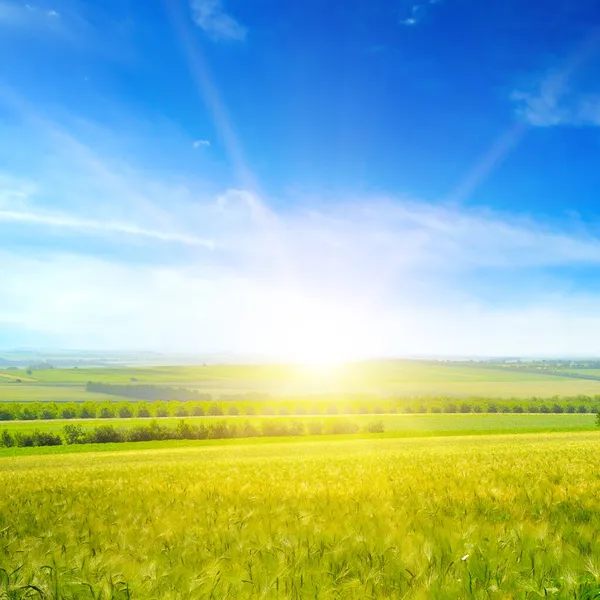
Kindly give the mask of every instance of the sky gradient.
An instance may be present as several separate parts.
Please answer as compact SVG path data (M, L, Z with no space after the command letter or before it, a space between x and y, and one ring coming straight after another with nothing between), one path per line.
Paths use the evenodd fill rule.
M132 0L27 2L0 0L0 309L0 348L28 347L235 353L288 360L326 360L386 356L445 355L600 355L600 61L600 10L592 0L482 3L471 0L370 1L285 3L272 0Z

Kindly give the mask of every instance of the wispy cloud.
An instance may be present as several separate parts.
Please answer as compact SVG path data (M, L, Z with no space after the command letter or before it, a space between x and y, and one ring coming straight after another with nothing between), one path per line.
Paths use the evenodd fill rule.
M596 33L586 40L562 65L540 78L528 90L515 90L510 96L515 105L516 114L532 125L538 127L563 126L600 126L600 90L590 91L574 84L575 77L592 57L597 55L600 49L600 36Z
M200 140L195 140L193 143L193 147L196 149L203 147L210 147L211 145L210 141L209 140L199 139Z
M422 21L429 9L430 5L437 4L441 1L439 0L427 0L423 1L417 1L410 6L409 14L400 20L399 23L406 26L413 26Z
M241 41L246 38L247 30L242 24L237 21L225 11L222 0L192 0L191 5L192 13L195 23L205 31L212 39L217 40Z
M10 223L41 226L51 228L71 230L88 234L122 234L129 236L147 238L165 242L171 242L214 249L214 241L178 232L145 229L134 224L125 223L96 221L80 218L73 218L63 215L44 214L5 210L0 210L0 223Z
M30 27L53 26L60 17L59 12L53 9L43 8L33 4L26 4L19 2L14 2L0 1L0 25L3 23L12 27Z

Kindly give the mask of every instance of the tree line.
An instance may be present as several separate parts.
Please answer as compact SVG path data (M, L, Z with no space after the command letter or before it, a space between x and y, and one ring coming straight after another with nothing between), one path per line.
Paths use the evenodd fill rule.
M368 401L326 401L322 399L313 402L309 400L289 401L243 401L239 402L225 401L124 401L120 402L102 401L67 402L9 402L0 404L0 421L74 419L107 419L187 417L256 416L278 416L375 414L481 413L596 413L600 407L600 397L579 396L571 398L557 398L546 400L535 398L518 400L512 399L459 399L448 397L397 398Z
M361 429L357 424L347 419L340 418L323 423L319 421L304 423L295 420L287 421L276 420L264 422L258 425L247 422L238 424L224 421L208 424L191 424L182 419L175 427L164 426L154 420L148 424L125 428L118 428L112 425L105 425L89 428L74 424L66 424L60 433L38 430L12 432L5 428L0 435L0 447L26 447L100 443L114 443L177 440L197 440L266 437L281 437L313 435L334 435L358 433ZM382 433L386 430L382 421L375 421L362 428L363 433Z

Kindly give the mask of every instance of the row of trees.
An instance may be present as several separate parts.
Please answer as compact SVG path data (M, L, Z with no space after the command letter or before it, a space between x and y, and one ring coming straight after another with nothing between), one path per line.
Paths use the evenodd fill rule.
M249 422L234 424L222 420L208 425L203 424L195 425L182 420L174 427L163 426L154 420L147 425L126 428L118 428L111 425L105 425L89 428L74 424L65 425L61 433L38 430L12 432L5 428L0 435L0 447L15 447L52 446L66 444L112 443L176 440L195 440L264 437L279 437L329 434L333 435L358 433L360 429L357 424L347 419L335 419L330 422L322 423L316 420L304 423L295 420L287 421L266 421L257 426ZM364 433L382 433L386 430L382 421L375 421L363 428Z
M596 413L600 407L600 402L590 398L577 402L560 398L554 401L530 400L486 400L426 399L419 400L391 400L367 403L357 402L325 403L271 401L267 402L235 402L129 401L118 402L98 401L56 403L52 402L19 403L15 402L0 404L0 421L25 420L82 419L149 418L218 416L326 415L349 414L482 413Z

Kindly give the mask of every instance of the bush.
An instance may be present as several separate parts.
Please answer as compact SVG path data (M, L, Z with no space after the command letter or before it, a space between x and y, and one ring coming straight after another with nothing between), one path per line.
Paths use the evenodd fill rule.
M576 407L572 404L568 404L566 407L566 412L571 414L576 412Z
M321 435L323 430L322 424L320 421L314 420L310 420L307 427L309 433L312 435Z
M473 407L473 412L476 413L482 413L483 411L483 409L481 405L479 404L475 404Z
M538 413L540 412L540 408L538 405L534 404L530 404L527 409L529 413Z
M147 406L140 406L137 411L137 417L142 418L149 418L151 415L149 410Z
M197 405L192 408L192 412L191 410L193 416L204 416L205 414L204 408L200 405Z
M555 403L552 408L552 412L557 414L565 412L562 406L556 403Z
M231 405L228 409L227 413L231 416L237 416L241 413L240 412L236 405Z
M51 432L43 431L35 431L33 434L35 446L53 446L62 445L62 438L57 434Z
M0 437L0 444L4 447L13 447L15 444L15 440L14 438L8 430L4 429L1 434Z
M431 413L440 413L442 412L442 408L438 405L433 405L431 408Z
M519 404L513 406L513 413L523 413L524 411L523 406Z
M463 413L470 413L472 409L472 408L471 404L464 402L463 402L460 407L460 412Z
M349 434L357 432L360 428L354 422L343 419L337 419L327 422L325 429L325 433L330 434Z
M449 403L444 406L444 412L452 414L452 413L456 413L457 411L456 405L453 403Z
M551 412L549 407L545 404L542 404L540 407L540 413L542 413L547 414Z
M85 432L84 428L80 425L68 424L63 427L63 431L65 436L65 440L67 444L79 444L84 443L85 439Z
M510 412L510 408L508 405L504 404L500 406L500 412L503 413L508 413Z
M214 404L211 404L207 412L207 415L212 416L222 416L223 413L220 407L216 403L212 403Z
M368 423L366 427L366 431L369 433L384 433L385 431L385 426L383 422L384 421L375 421Z
M578 406L577 411L579 413L587 413L587 408L584 404Z
M86 434L85 441L89 443L113 443L125 441L123 434L111 425L103 425L95 428Z
M496 404L492 403L487 405L487 413L497 413L498 411Z

